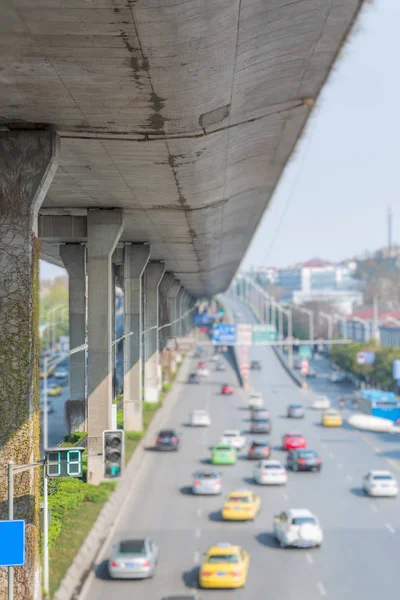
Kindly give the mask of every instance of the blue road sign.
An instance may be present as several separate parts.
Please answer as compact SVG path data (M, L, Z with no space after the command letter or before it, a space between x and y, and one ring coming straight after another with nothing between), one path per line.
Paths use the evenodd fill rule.
M210 315L207 313L196 313L194 316L194 324L198 326L204 325L208 325L210 321Z
M12 567L15 566L23 566L25 563L25 520L7 520L5 521L0 521L0 566Z
M236 344L236 324L215 324L213 327L213 343L218 344L225 345Z

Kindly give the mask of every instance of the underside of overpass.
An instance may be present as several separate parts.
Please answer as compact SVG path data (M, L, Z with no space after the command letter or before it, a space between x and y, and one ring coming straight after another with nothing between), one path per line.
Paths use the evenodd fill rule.
M160 384L160 353L168 338L187 333L195 297L210 296L227 288L259 222L339 50L357 14L362 0L3 0L0 4L0 518L6 518L6 485L7 463L27 464L39 459L40 416L38 390L38 255L65 266L69 274L69 314L71 347L84 347L87 333L87 362L84 351L70 357L70 400L84 404L88 436L88 482L98 483L104 475L102 433L111 427L113 331L114 305L112 297L116 268L124 286L124 428L141 431L143 390L147 401L157 401ZM39 558L39 478L28 472L15 478L16 516L27 520L27 563L16 575L16 597L32 600L40 597ZM0 600L6 597L6 579L0 575Z
M360 0L35 0L9 0L0 6L0 125L25 128L32 125L57 131L61 138L60 165L42 205L43 213L72 212L80 208L123 208L126 225L120 241L151 243L151 260L162 260L193 296L210 295L226 289L250 241L340 47L360 7ZM43 256L58 261L58 245L46 242Z

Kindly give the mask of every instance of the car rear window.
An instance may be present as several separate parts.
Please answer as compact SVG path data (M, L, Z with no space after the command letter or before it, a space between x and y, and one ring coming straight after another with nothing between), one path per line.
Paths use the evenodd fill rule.
M126 540L120 542L119 549L119 553L124 554L141 554L146 555L145 544L145 540Z
M212 479L217 478L217 474L212 472L202 472L196 474L196 478L201 479Z
M267 418L257 418L256 422L258 423L262 423L266 424L269 423L269 419Z
M175 432L172 430L163 430L159 432L159 437L163 438L164 437L175 437Z
M219 563L236 564L240 561L238 561L238 556L234 554L218 554L216 555L210 555L208 558L208 563L215 564Z
M287 436L285 437L292 438L303 438L303 434L297 433L290 433L285 435Z
M253 448L258 447L268 447L268 443L264 442L253 442L252 445Z
M283 467L280 464L276 463L272 464L264 464L262 465L262 469L280 469Z
M297 517L292 519L292 524L295 525L312 524L316 524L316 522L315 518L311 517Z
M374 475L373 478L375 480L391 480L393 479L391 475L387 474L388 475Z
M311 450L307 450L303 451L299 451L298 454L300 458L315 458L318 456L316 452Z
M232 446L226 445L224 446L220 445L222 446L217 446L215 449L215 451L230 451L232 450Z
M229 502L248 503L250 502L250 500L248 496L230 496L228 499Z
M290 405L290 408L293 409L298 409L302 408L302 405L298 404L294 404Z

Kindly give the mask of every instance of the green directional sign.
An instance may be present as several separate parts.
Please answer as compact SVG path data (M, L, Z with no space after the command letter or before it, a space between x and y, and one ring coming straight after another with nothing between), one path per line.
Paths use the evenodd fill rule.
M312 357L311 347L308 345L304 345L304 344L299 347L298 354L298 356L300 360L310 360Z
M260 345L264 344L268 342L275 342L277 339L277 335L276 328L272 325L265 325L258 324L252 326L253 345Z

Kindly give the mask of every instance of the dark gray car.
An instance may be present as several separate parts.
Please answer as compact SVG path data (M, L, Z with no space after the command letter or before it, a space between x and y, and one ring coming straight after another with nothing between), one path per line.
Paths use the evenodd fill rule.
M270 433L271 429L271 424L269 419L258 419L251 422L251 433Z
M303 405L299 404L289 404L288 408L287 416L290 418L303 418L305 414L305 413Z

